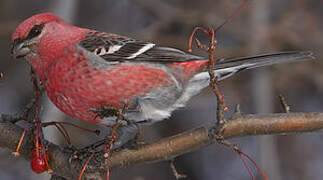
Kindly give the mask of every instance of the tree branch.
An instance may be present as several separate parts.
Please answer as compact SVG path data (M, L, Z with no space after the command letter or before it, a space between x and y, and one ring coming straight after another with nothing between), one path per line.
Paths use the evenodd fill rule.
M151 163L161 161L168 160L183 154L205 146L215 142L215 137L216 127L213 125L207 125L193 130L190 130L174 136L165 138L157 142L147 145L142 146L138 149L130 150L126 149L113 153L111 159L110 168L124 167L144 163ZM323 113L286 113L282 114L255 115L243 115L230 118L223 127L222 133L223 139L253 135L274 134L281 134L301 132L312 132L323 128ZM50 165L56 175L64 177L68 179L76 179L86 159L78 159L70 161L71 153L66 151L62 148L52 143L48 143L50 158ZM0 123L0 146L14 150L18 142L23 129L15 124L1 120ZM105 161L101 152L95 155L85 172L85 176L90 177L103 177L106 171ZM34 145L29 133L23 143L23 147L21 153L25 158L29 159L31 150Z

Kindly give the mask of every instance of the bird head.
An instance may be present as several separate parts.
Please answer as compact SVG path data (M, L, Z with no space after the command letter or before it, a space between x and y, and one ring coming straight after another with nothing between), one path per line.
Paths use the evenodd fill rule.
M13 34L11 40L11 53L14 58L22 58L26 59L36 72L41 76L45 73L49 66L56 62L69 50L73 49L81 39L83 39L86 34L89 30L71 25L55 15L50 13L41 13L43 14L38 14L31 17L22 22L16 29Z
M38 14L31 17L22 22L16 29L13 34L11 38L11 44L12 42L11 50L11 54L16 58L24 57L34 52L35 45L39 43L44 35L49 32L48 31L48 27L46 27L49 23L54 22L63 22L63 20L53 14L49 13L41 13L43 14Z

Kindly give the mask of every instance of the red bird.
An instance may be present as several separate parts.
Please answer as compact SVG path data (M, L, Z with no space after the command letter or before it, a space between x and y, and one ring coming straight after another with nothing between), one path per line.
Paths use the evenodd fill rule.
M210 78L208 72L208 58L193 55L174 48L160 46L153 43L137 40L123 36L77 27L69 24L53 14L45 13L31 16L17 27L12 36L12 53L15 58L23 57L27 60L38 75L51 101L62 111L73 118L92 123L115 124L116 116L105 117L97 115L103 109L122 109L126 103L128 109L124 115L126 119L135 122L156 122L168 118L175 109L185 106L186 102L192 97L208 86ZM263 66L299 60L312 59L312 52L284 52L279 53L223 60L215 64L214 74L221 80L233 75L242 70Z

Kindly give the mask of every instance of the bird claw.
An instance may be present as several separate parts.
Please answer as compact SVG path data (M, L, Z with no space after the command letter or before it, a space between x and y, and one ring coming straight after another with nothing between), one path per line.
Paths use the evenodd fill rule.
M126 120L124 116L125 112L137 112L140 110L134 109L128 109L126 106L122 108L118 108L110 107L103 105L97 108L90 108L89 110L95 113L96 115L95 119L96 118L98 117L102 118L113 117L118 117L118 120L124 120L128 122L128 120Z
M108 139L104 138L106 139L100 140L90 145L83 148L79 149L74 146L71 145L71 146L65 148L66 151L71 152L71 157L70 155L69 161L71 164L72 160L79 159L83 159L89 157L93 152L97 152L98 151L97 149L102 146L106 144L106 140Z
M98 108L90 108L90 111L94 112L95 114L96 112L96 118L98 117L102 118L109 117L116 117L120 116L121 112L121 109L114 108L112 107L108 107L103 105Z

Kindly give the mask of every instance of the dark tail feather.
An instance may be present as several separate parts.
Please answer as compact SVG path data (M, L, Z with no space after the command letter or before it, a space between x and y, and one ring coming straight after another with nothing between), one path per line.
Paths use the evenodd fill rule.
M219 77L220 80L228 77L242 70L246 69L250 69L258 67L266 66L270 65L277 64L292 62L314 59L313 53L309 51L302 51L300 52L284 52L272 54L259 55L255 56L245 57L235 58L225 59L215 64L214 70L215 74Z
M268 54L253 56L246 57L232 58L226 59L215 64L215 70L236 67L241 67L245 69L249 69L258 67L271 65L276 64L292 62L297 61L302 61L307 60L314 59L313 53L309 51L303 51L299 52L283 52L272 54Z

